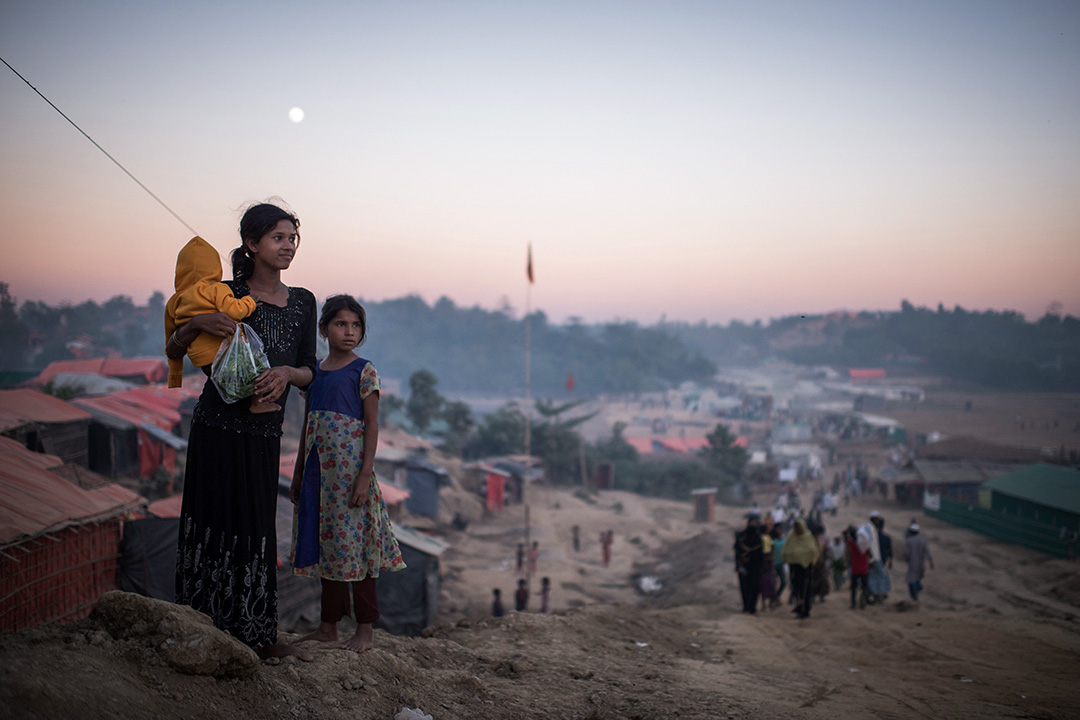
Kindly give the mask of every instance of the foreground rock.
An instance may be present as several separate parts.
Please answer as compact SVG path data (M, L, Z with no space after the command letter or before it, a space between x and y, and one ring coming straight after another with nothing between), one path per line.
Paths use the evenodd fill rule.
M111 591L101 597L94 616L115 640L139 642L153 648L164 663L176 670L187 674L212 676L218 678L250 676L259 664L259 658L251 649L228 634L216 628L207 616L191 608L120 591Z

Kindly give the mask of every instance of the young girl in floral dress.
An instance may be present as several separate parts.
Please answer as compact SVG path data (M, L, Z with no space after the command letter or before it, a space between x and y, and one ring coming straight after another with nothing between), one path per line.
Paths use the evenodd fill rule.
M325 300L318 331L329 343L329 356L316 365L315 376L307 391L306 420L290 492L295 507L292 556L295 574L322 579L321 623L317 631L299 639L338 643L337 623L349 612L350 588L355 611L356 633L341 646L359 653L372 647L372 625L379 617L375 582L381 571L398 571L405 567L374 472L378 430L379 379L372 363L354 353L366 336L366 317L362 306L349 295L336 295Z

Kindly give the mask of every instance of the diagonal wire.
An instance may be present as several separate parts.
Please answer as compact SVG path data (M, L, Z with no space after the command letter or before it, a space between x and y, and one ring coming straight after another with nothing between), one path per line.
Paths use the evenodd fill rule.
M0 56L0 61L5 65L36 93L117 166L176 219L195 235L199 234L163 201L138 179L72 120L4 59Z

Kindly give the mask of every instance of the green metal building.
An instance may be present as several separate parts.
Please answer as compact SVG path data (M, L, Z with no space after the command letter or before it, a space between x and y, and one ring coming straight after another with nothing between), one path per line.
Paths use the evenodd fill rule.
M924 496L924 514L967 528L1002 541L1021 545L1058 557L1077 557L1080 532L1080 470L1040 463L1026 466L987 480L980 488L978 502L964 501L927 491Z
M990 495L988 507L993 512L1025 519L1041 524L1064 529L1068 533L1080 531L1080 471L1069 468L1041 463L1024 467L1015 471L990 479L982 486L983 492L989 491Z

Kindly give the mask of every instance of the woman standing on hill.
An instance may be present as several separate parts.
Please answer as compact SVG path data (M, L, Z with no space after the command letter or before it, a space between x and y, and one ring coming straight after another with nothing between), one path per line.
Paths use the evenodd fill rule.
M255 399L280 405L277 412L258 414L249 413L250 398L227 405L212 382L207 382L193 412L187 456L177 561L176 600L209 615L215 624L266 657L293 654L310 660L310 653L277 641L276 567L277 557L275 520L282 425L289 386L306 387L313 377L316 342L316 302L307 289L285 286L279 275L291 265L299 242L298 217L275 205L264 203L249 207L240 223L241 246L232 252L233 281L227 283L237 298L253 296L258 306L246 320L263 342L271 368L260 375L255 384ZM236 323L222 312L196 316L169 336L165 355L177 359L201 331L224 337L232 335Z

